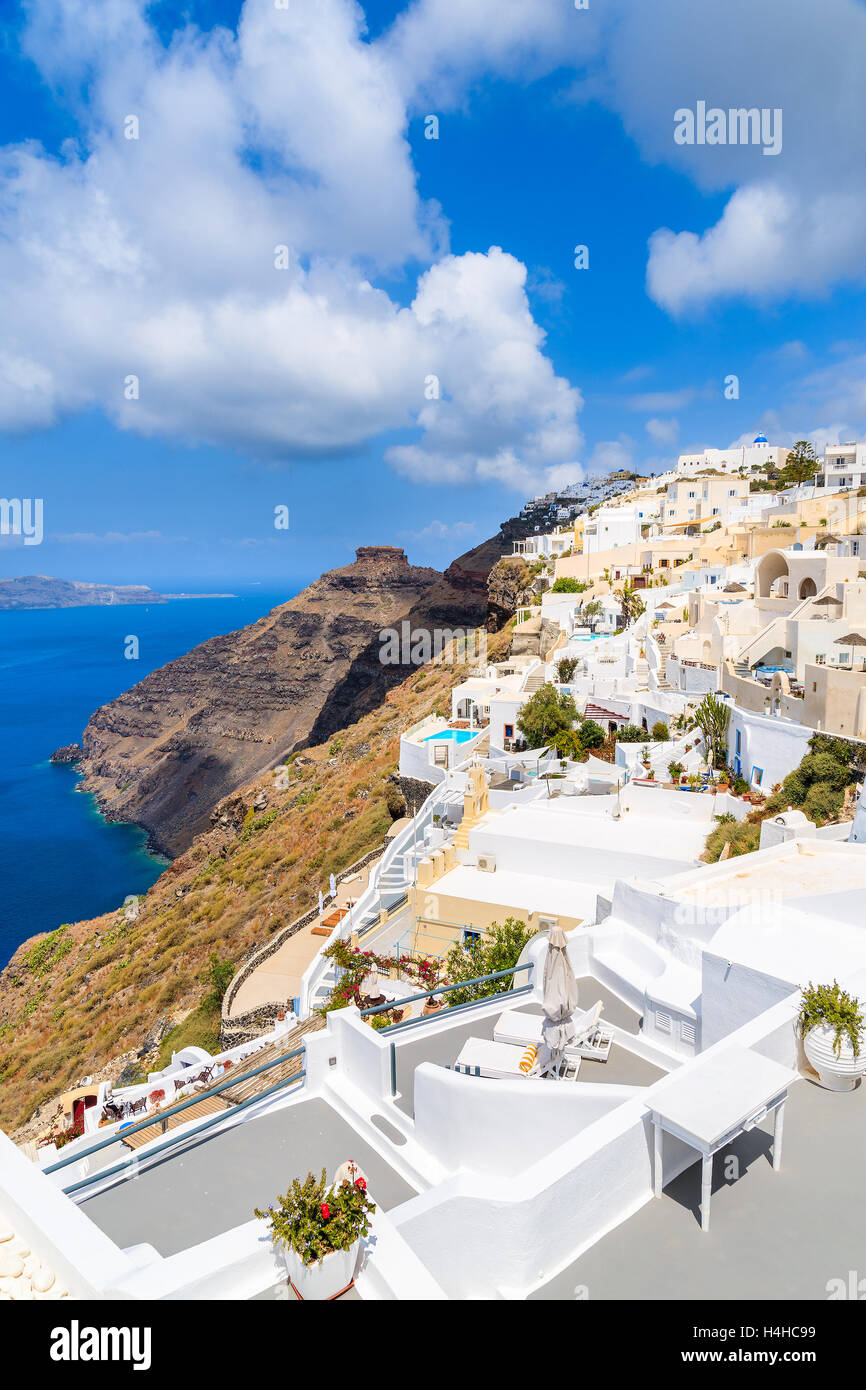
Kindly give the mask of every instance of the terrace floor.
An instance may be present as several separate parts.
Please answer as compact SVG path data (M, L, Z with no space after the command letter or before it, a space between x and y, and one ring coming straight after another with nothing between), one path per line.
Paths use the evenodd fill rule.
M385 1211L414 1196L416 1192L321 1098L297 1102L200 1140L121 1183L82 1202L83 1212L122 1248L148 1242L163 1256L175 1254L252 1219L254 1206L264 1207L287 1188L293 1176L326 1169L329 1176L347 1159L355 1159L368 1178L371 1194Z
M405 1040L398 1044L396 1057L398 1095L394 1103L408 1116L414 1117L414 1071L423 1061L445 1066L453 1064L466 1040L471 1037L492 1039L499 1011L477 1016L475 1009L455 1016L464 1020L445 1031L425 1030L423 1025L402 1035ZM664 1074L660 1069L615 1043L606 1063L583 1061L577 1084L585 1082L642 1086L650 1085ZM639 1016L618 998L591 977L582 977L578 982L581 1007L589 1007L601 998L604 1005L603 1019L637 1035ZM515 1000L503 998L502 1009L512 1008L541 1015L541 1006L524 996Z
M828 1280L866 1277L866 1205L863 1201L863 1158L866 1127L866 1086L850 1093L830 1093L804 1079L793 1086L786 1106L782 1170L772 1172L770 1124L743 1135L715 1157L710 1231L702 1233L699 1214L701 1171L699 1160L665 1188L660 1200L652 1200L532 1295L532 1299L653 1300L703 1299L712 1300L828 1299ZM739 1159L739 1179L725 1159Z

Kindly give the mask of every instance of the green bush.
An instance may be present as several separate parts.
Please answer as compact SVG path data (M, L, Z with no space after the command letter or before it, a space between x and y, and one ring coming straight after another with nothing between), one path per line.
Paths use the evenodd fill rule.
M658 742L668 741L670 736L668 725L662 721L657 721L652 728L652 740Z
M615 737L615 741L626 743L644 742L647 736L645 730L633 725L625 725L616 732Z
M551 592L556 593L582 593L589 587L588 583L580 581L572 577L561 577L556 579L551 588Z
M581 724L577 732L577 737L582 748L589 750L602 746L607 739L604 730L595 720L585 719Z
M516 965L523 948L536 934L522 921L509 916L503 925L493 922L484 937L465 943L457 941L448 952L446 963L447 975L452 984L458 984L509 969ZM452 990L445 996L450 1007L488 997L511 989L514 985L514 976L506 976L501 979Z
M752 852L760 846L760 825L747 822L725 821L709 834L706 842L705 857L706 861L712 863L718 861L725 844L730 843L731 847L730 853L732 857Z
M844 801L844 792L826 783L819 782L810 786L801 808L805 815L818 826L822 825L837 818Z
M807 754L801 761L798 771L805 784L825 783L836 789L843 789L852 779L850 768L844 763L838 761L826 751Z

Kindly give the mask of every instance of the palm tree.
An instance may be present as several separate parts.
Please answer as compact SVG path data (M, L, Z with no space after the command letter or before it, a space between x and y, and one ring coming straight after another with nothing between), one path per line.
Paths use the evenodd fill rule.
M624 626L645 611L645 606L634 587L633 582L627 579L621 588L614 590L613 595L620 604Z

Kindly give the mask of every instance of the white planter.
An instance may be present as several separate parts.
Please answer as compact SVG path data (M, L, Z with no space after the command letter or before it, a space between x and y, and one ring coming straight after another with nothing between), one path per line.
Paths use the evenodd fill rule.
M353 1281L360 1247L360 1239L347 1250L331 1252L320 1263L304 1264L297 1253L289 1248L284 1251L289 1278L296 1292L302 1300L314 1300L323 1301L332 1299L349 1287Z
M840 1051L837 1057L834 1046L835 1031L826 1025L812 1028L804 1039L804 1052L810 1064L818 1074L821 1086L834 1091L846 1091L854 1089L859 1083L859 1079L866 1071L866 1040L861 1041L859 1057L855 1057L852 1046L847 1036L843 1036Z

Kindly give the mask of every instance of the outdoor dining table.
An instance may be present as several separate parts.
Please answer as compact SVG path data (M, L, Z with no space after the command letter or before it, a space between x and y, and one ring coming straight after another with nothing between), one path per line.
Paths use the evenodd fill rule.
M798 1077L798 1072L742 1046L732 1046L697 1062L680 1076L675 1075L654 1100L651 1114L654 1129L653 1172L653 1196L661 1198L663 1185L663 1132L671 1134L697 1150L702 1157L701 1230L709 1231L713 1164L713 1155L759 1123L771 1112L775 1112L772 1155L772 1168L778 1172L781 1164L784 1108L789 1087Z

